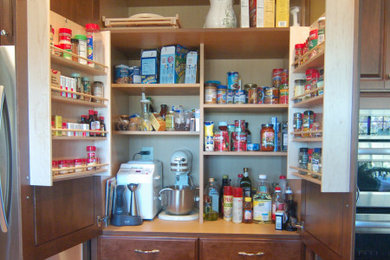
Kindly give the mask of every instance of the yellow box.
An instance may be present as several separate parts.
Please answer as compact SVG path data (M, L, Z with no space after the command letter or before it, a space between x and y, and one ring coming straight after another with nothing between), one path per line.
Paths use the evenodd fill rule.
M256 9L256 27L275 27L275 0L257 0Z
M289 27L289 0L276 0L276 27Z
M158 113L154 114L152 114L154 113L150 114L150 120L152 125L156 132L157 131L165 131L166 129L166 125L164 120L160 117Z
M57 129L62 129L62 116L55 115L54 118L54 127ZM55 131L55 136L62 136L62 131Z

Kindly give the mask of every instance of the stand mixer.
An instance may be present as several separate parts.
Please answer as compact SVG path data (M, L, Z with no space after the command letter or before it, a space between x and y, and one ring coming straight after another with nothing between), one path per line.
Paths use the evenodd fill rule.
M192 153L186 149L174 151L171 157L170 164L170 169L173 174L175 174L175 185L163 188L159 193L165 210L159 214L158 218L165 220L186 221L198 219L198 212L195 208L195 202L199 201L198 193L198 189L193 185L192 176L190 175L192 167Z

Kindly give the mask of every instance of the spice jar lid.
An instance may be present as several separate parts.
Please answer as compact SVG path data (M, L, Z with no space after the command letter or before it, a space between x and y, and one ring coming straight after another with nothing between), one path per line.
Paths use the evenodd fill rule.
M87 77L82 77L82 81L89 81L89 78Z
M94 115L94 110L88 110L88 114L90 115Z
M74 159L75 163L82 163L83 161L83 159L75 159L75 161Z
M243 197L243 192L242 188L238 187L233 187L233 196L236 197Z
M215 178L210 177L209 180L209 182L214 182L215 180Z
M279 178L280 179L286 179L286 176L281 175Z
M75 35L74 38L80 40L87 40L87 39L86 35L82 35L78 34L79 35Z
M320 148L314 148L314 153L321 153L322 149Z
M273 124L262 124L262 127L273 127Z
M276 188L275 186L275 192L281 192L281 188L277 186Z
M86 150L89 152L90 151L96 151L96 146L87 146Z
M318 22L326 20L326 17L322 16L323 17L318 18Z
M59 34L66 33L66 34L70 34L71 35L72 34L72 30L68 28L59 28Z
M99 120L104 121L104 117L102 115L101 117L100 115Z
M79 41L80 40L73 38L72 38L71 41L71 43L77 43L78 45Z
M86 31L89 32L96 32L100 31L100 28L98 24L90 23L88 24L86 24Z

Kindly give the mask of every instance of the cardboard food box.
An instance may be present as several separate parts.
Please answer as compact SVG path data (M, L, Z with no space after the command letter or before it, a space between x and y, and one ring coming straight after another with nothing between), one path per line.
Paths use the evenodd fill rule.
M141 54L141 83L144 84L154 84L158 83L158 52L157 48L152 50L143 50Z
M242 28L249 28L250 24L249 19L250 21L249 14L249 0L241 0L241 9L240 26Z
M276 0L276 27L289 27L289 0Z
M164 120L160 117L158 113L151 113L150 116L149 120L150 120L153 127L155 131L165 131L166 129L166 124Z
M275 27L275 0L257 0L256 9L256 27Z
M191 51L187 53L186 61L185 78L184 83L195 84L197 81L197 72L198 56L198 52L196 51Z
M185 79L186 60L186 56L188 52L188 49L180 45L175 45L173 46L168 46L162 47L161 51L160 66L160 83L165 84L169 84L184 83Z
M61 73L60 71L51 69L51 86L58 88L62 87L61 86L60 77L61 77Z

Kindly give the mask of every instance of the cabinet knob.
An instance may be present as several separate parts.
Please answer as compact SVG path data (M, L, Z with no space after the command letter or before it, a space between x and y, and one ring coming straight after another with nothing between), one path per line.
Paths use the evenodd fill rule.
M263 256L264 254L264 252L263 252L259 251L261 252L252 253L242 252L238 252L238 255L241 256Z
M161 251L157 249L147 250L134 249L134 252L144 254L157 254Z
M6 30L2 29L0 32L0 36L8 36L8 32Z

